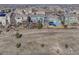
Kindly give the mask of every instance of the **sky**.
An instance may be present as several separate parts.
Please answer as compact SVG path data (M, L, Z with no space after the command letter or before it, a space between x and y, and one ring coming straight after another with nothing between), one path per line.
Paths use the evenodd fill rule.
M32 6L37 6L35 7L39 6L41 7L50 6L63 6L61 7L71 6L75 7L75 6L79 7L79 5L77 4L72 4L74 5L70 4L0 4L0 7L9 7L13 8L16 7L14 8L18 7L23 8L21 7Z

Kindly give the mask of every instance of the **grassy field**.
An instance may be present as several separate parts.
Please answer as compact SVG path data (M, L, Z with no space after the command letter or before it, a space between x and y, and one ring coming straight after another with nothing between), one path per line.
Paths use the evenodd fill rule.
M60 55L64 54L68 55L72 54L71 55L79 54L79 29L38 29L40 30L36 29L31 29L29 30L19 30L18 33L23 35L20 36L22 37L17 37L15 34L18 32L16 31L12 31L14 30L7 32L5 32L5 31L0 34L0 54L3 55L21 55L25 54L26 55L31 55L29 54L34 55L52 55L50 54L55 55L57 55L62 54ZM17 45L20 44L19 46Z

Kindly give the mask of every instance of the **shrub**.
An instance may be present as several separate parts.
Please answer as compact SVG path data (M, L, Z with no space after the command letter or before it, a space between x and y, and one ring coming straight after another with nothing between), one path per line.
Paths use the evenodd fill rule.
M21 38L22 36L23 35L17 32L16 35L15 33L16 38Z
M17 43L16 46L18 48L22 47L21 46L21 43Z
M42 29L43 25L41 23L38 25L38 29Z
M41 20L39 20L38 23L38 29L42 29L43 25Z
M44 47L46 45L42 44L41 43L41 47Z
M0 30L0 35L2 32L2 30Z
M68 44L65 44L65 48L68 48L69 47Z
M9 32L11 30L8 28L7 27L6 32Z
M58 53L60 53L60 50L58 49L55 51Z

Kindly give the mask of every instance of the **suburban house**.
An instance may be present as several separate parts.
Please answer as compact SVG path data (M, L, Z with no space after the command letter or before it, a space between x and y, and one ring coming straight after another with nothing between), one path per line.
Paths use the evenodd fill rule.
M18 22L22 23L23 18L21 14L16 13L15 15L16 25Z
M33 23L36 23L40 20L44 26L44 22L45 18L44 20L45 16L46 15L31 15L31 21L32 19Z
M79 20L78 19L76 16L68 16L70 17L66 17L65 20L65 24L68 25L72 25L79 24Z
M40 7L36 13L38 15L45 15L45 10L44 9L40 9Z
M6 24L6 14L2 12L0 12L0 24L1 22L4 27Z

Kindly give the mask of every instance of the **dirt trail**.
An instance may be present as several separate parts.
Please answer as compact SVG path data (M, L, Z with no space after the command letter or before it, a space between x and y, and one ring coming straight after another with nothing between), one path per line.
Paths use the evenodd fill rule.
M38 54L43 55L43 54L47 55L54 54L79 54L79 30L77 29L39 29L41 30L36 29L33 29L29 30L21 30L18 32L22 34L22 37L18 39L15 37L15 35L16 31L5 32L1 34L0 35L0 54L5 54L9 55L8 54L10 55L13 54L11 55L16 54L32 54L30 55L34 54L36 55ZM21 47L19 48L16 47L16 45L19 41L21 43Z

